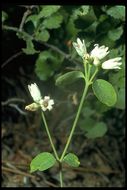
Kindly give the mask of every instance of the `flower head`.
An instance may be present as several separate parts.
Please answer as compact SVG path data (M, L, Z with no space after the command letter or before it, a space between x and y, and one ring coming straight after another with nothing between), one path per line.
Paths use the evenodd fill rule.
M97 58L100 60L102 59L109 53L108 48L109 47L102 46L98 47L100 46L97 44L93 45L96 47L91 51L90 55L94 58L96 57Z
M49 111L52 110L53 107L51 106L54 105L54 101L52 98L51 100L49 96L45 96L43 100L42 98L39 102L41 107L43 111L46 111L48 108Z
M28 88L32 97L35 102L39 102L41 99L42 98L41 95L40 91L36 83L33 84L29 85L28 84Z
M87 53L86 48L85 42L83 39L83 43L78 37L77 39L77 43L75 42L73 42L73 45L79 55L83 58L86 54Z
M105 69L121 69L120 66L121 64L122 66L122 62L119 61L121 61L121 57L115 57L117 58L110 59L102 63L102 68Z

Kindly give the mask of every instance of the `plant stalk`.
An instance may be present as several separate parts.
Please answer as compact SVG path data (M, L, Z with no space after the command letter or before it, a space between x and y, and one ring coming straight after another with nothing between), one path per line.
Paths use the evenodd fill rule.
M60 163L62 161L66 153L71 141L73 134L77 124L81 111L84 101L85 98L88 90L89 84L87 81L86 83L82 97L80 103L76 116L74 122L69 136L66 144L63 152L60 159Z
M54 144L52 140L48 126L43 112L41 112L43 120L46 130L48 136L52 147L54 153L57 160L59 161L59 158L56 150Z

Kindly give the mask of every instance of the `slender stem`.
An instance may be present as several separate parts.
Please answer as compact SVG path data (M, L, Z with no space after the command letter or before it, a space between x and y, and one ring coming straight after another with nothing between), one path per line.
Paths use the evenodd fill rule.
M87 73L88 75L87 70L87 64L84 59L84 66L85 74L85 78L88 78Z
M90 79L89 82L91 83L93 79L98 71L98 70L97 66L96 69L94 73Z
M46 130L48 136L53 150L56 158L59 162L59 158L56 150L54 144L52 140L48 126L43 112L42 113L41 111L43 120Z
M62 163L58 163L61 165L59 165L60 169L59 171L60 179L60 187L63 187L63 181L62 168Z
M63 152L60 159L60 163L62 161L65 155L68 148L73 135L75 129L78 121L81 110L84 102L84 100L86 96L88 90L89 84L90 83L86 83L82 97L80 103L76 116L74 122L69 136L66 144Z
M89 63L88 66L88 80L90 77L91 65Z

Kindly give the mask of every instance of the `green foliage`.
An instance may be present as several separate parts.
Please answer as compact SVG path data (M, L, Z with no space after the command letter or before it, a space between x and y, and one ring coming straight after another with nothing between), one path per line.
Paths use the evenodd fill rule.
M94 82L92 86L93 90L93 91L95 95L99 100L101 102L104 104L106 104L108 106L112 106L116 103L117 99L116 93L112 85L108 82L104 80L100 79L99 79L95 81Z
M69 165L73 167L78 167L80 163L78 158L75 154L71 153L69 153L64 157L63 161Z
M2 23L6 21L4 20L7 20L8 16L6 12L4 11L2 11Z
M42 42L40 41L44 42L47 42L49 40L50 36L49 32L46 30L44 29L41 31L36 32L35 37L36 40Z
M36 53L39 53L39 51L36 51L34 47L34 45L31 39L27 39L26 44L26 48L22 48L23 52L28 55L32 55Z
M54 54L49 51L44 51L40 53L36 61L35 70L35 71L37 75L40 79L41 80L46 80L53 75L56 70L60 67L61 62L60 57L55 56L55 54ZM59 63L58 61L59 59Z
M118 40L121 36L123 33L123 28L121 27L117 27L119 28L116 28L112 30L111 29L108 33L109 38L114 41Z
M59 25L61 24L63 20L63 16L59 14L56 14L51 17L46 18L43 23L43 26L48 29L55 29L61 26Z
M124 111L125 107L125 88L120 88L118 91L117 98L118 96L117 101L117 102L115 106L116 108L123 109Z
M45 152L38 154L31 162L30 167L30 171L31 173L37 171L37 170L42 171L46 170L50 168L55 165L56 161L56 160L52 154L47 152Z
M26 24L28 22L31 21L36 29L37 25L38 27L39 19L37 14L33 14L33 15L28 16L26 20L25 21Z
M46 6L42 6L41 5L42 9L39 14L38 16L39 18L52 16L53 13L57 12L60 8L61 6L56 5L58 6L53 5L50 5Z
M107 14L109 15L115 19L119 19L124 21L125 19L125 6L114 6L112 7L107 10Z
M72 71L70 72L69 72L61 76L56 79L56 85L59 86L65 86L73 83L79 79L80 78L84 78L84 74L80 71Z
M96 138L104 136L107 131L107 127L105 123L103 122L99 122L91 128L88 129L87 127L87 130L86 137L89 138L93 139Z

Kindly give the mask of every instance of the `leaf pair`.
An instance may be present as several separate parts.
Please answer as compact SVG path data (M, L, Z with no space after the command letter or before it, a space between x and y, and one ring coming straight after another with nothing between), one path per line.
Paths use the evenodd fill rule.
M46 152L45 152L38 154L32 161L30 165L30 171L31 173L37 171L35 170L44 171L50 168L55 165L56 161L55 157L50 153ZM80 163L77 156L74 154L70 153L66 155L63 160L65 162L69 165L73 167L78 167Z

